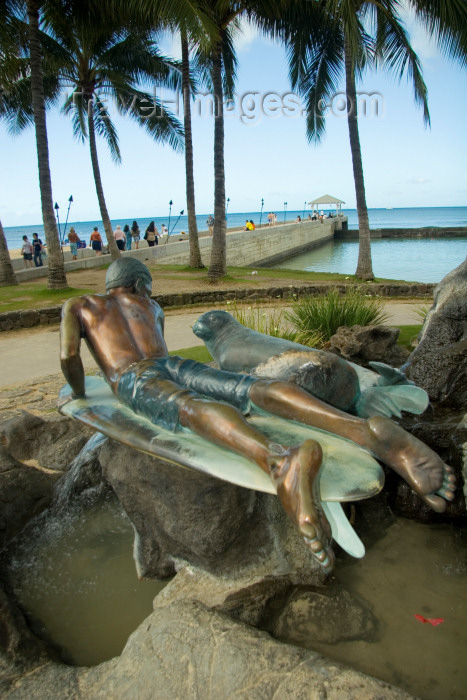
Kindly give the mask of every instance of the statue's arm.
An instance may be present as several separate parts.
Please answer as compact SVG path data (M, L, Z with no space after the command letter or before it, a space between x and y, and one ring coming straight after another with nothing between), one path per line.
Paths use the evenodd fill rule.
M72 394L73 398L85 397L85 378L84 369L80 353L81 327L78 315L77 314L79 299L70 299L63 305L60 332L60 353L61 367L64 375L72 390Z

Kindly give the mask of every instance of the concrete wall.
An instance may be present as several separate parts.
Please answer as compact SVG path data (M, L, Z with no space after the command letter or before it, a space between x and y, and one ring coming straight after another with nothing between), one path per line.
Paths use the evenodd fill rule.
M425 238L460 237L467 238L467 227L427 227L423 228L399 228L377 229L371 229L370 234L371 238ZM358 238L359 230L336 230L335 239L345 239Z
M314 222L306 221L300 224L291 223L270 227L266 226L254 231L229 231L226 237L226 248L227 266L266 266L310 249L323 243L333 237L336 219L329 219L322 222ZM138 258L144 262L155 262L162 264L187 265L189 261L189 237L178 234L170 237L167 245L164 239L158 245L151 248L142 239L139 249L125 252L122 254ZM111 263L111 255L96 256L91 249L78 250L78 261L72 261L69 251L64 252L66 271L95 268ZM47 276L47 268L45 264L43 268L17 269L17 280L22 281ZM212 241L210 236L200 236L199 241L203 264L209 266ZM24 264L21 259L15 262L20 266Z

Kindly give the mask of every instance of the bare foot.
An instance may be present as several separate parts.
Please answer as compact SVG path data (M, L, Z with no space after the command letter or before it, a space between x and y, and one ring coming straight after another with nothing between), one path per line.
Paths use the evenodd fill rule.
M279 497L287 514L298 528L320 566L328 573L332 570L334 563L334 555L330 545L332 539L331 528L321 508L318 473L322 462L322 451L320 446L315 440L307 440L298 446L285 451L285 456L271 457L268 462L271 476Z
M392 468L403 478L427 505L437 512L442 513L446 508L446 501L452 501L454 497L455 485L455 478L452 468L445 464L429 447L394 423L390 420L380 416L374 416L367 421L371 436L369 447L380 460Z

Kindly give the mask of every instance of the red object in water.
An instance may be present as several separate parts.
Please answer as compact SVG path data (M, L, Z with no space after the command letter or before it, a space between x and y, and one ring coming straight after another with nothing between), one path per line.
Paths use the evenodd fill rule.
M439 625L444 622L444 618L427 618L422 615L416 614L415 613L415 618L421 622L424 623L428 623L435 627Z

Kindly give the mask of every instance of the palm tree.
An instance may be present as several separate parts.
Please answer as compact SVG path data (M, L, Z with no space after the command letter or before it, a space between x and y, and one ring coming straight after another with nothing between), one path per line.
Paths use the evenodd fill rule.
M58 0L51 4L46 17L48 30L62 50L59 72L62 84L72 88L72 93L67 97L62 111L72 117L74 136L84 141L88 136L95 185L101 215L112 258L121 257L116 245L104 195L97 153L96 135L101 135L106 139L113 160L119 164L121 158L117 133L106 105L107 98L112 98L118 112L135 120L156 140L167 143L177 150L181 150L183 146L183 132L180 124L162 105L157 97L139 89L140 83L150 83L176 89L180 83L180 71L176 65L161 55L155 46L149 33L140 30L123 28L121 19L106 18L105 21L90 23L88 13L79 7Z
M182 30L181 35L182 63L182 83L184 114L185 154L186 186L187 207L189 235L190 254L189 265L194 268L203 268L200 250L196 217L195 196L194 176L193 169L193 147L191 113L191 83L190 76L189 43L186 31Z
M232 33L238 26L237 18L245 8L245 4L230 2L226 3L221 0L207 0L203 4L203 8L215 28L215 32L207 45L199 47L200 54L204 54L205 60L210 68L214 106L214 224L210 263L207 276L212 280L218 279L226 274L226 230L225 207L225 175L224 152L224 95L231 98L235 81L237 61L233 46Z
M268 12L262 25L284 40L288 53L291 84L305 99L307 114L307 135L310 140L319 141L325 132L325 117L322 106L327 105L329 97L337 93L341 76L345 73L349 136L354 177L359 228L359 253L356 276L363 279L373 279L368 212L366 202L362 158L359 138L356 82L366 67L382 67L394 72L400 80L406 72L412 81L415 101L422 107L425 126L430 124L426 87L423 80L419 60L412 48L401 17L401 4L395 0L320 0L308 3L287 0L280 17ZM436 36L442 51L465 63L467 54L467 4L451 0L441 3L434 0L408 0L408 4L432 34Z
M43 223L48 253L48 288L64 288L68 286L65 272L63 256L60 244L58 230L54 212L49 159L44 88L42 70L42 55L39 28L39 0L26 0L29 29L29 44L31 95L31 99L34 117L41 203Z

